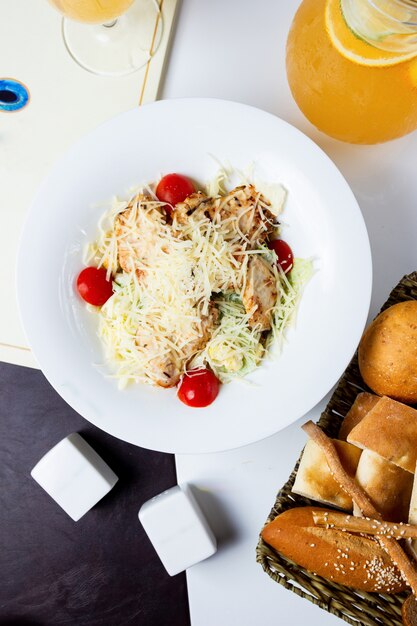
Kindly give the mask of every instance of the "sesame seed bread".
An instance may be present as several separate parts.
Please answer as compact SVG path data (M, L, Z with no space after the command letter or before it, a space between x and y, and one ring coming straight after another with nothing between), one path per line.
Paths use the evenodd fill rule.
M363 488L370 498L371 502L380 513L385 521L402 522L407 522L413 485L413 475L409 472L388 461L373 451L366 449L362 454L358 464L355 478L359 485ZM360 512L354 504L354 514L360 516Z
M312 513L320 507L300 507L288 510L276 517L273 521L266 525L261 533L263 540L284 556L304 568L329 580L358 590L391 594L400 592L406 589L406 585L398 569L387 554L376 541L368 537L330 528L320 528L314 525Z
M417 457L417 410L384 396L376 404L367 414L353 429L347 437L348 442L363 449L368 448L398 466L411 473L415 472Z
M314 441L309 440L304 449L294 484L292 490L292 492L312 499L323 504L334 506L343 510L352 511L353 503L351 498L332 476L325 455L318 445ZM342 463L346 471L353 477L355 474L362 450L343 441L333 440Z
M338 439L346 441L348 436L351 431L365 416L376 404L380 400L380 396L375 395L367 392L360 392L356 398L352 406L346 415L343 421L339 432Z

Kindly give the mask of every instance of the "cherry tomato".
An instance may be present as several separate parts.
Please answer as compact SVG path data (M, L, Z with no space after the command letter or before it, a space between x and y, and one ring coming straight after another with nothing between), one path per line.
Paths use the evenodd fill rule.
M187 178L179 174L173 173L164 176L159 182L156 189L156 196L160 201L168 203L164 208L169 212L171 212L173 207L178 203L183 201L190 195L195 192L195 188L192 182Z
M102 306L113 295L112 280L107 280L105 268L88 267L81 271L77 279L77 287L79 295L88 303L95 306Z
M269 242L268 247L276 253L277 257L277 264L280 265L284 273L289 273L293 266L293 254L291 248L284 240L278 239Z
M205 407L211 404L216 398L219 392L220 386L220 382L213 373L213 372L205 368L199 368L188 371L182 378L179 384L177 394L179 399L185 404L191 407Z

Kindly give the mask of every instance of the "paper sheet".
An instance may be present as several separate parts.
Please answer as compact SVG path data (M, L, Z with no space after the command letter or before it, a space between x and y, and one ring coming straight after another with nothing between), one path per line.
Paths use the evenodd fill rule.
M0 78L15 78L28 87L30 94L29 104L23 109L14 113L0 112L0 179L1 191L0 212L2 219L0 234L0 360L27 366L38 367L29 349L19 320L15 289L15 264L20 234L26 213L37 188L53 164L73 142L91 129L118 113L156 99L175 15L177 0L159 0L163 26L161 43L152 59L145 67L130 75L118 78L96 76L79 67L68 54L61 35L61 15L44 0L0 0ZM155 31L155 18L149 24L150 35ZM39 252L47 254L47 249Z

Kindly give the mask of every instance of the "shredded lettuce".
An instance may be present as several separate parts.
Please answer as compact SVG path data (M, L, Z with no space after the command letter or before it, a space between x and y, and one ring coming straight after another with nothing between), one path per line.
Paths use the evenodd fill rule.
M313 274L313 265L311 260L299 258L295 258L292 269L288 276L279 268L277 271L277 282L279 297L276 305L273 311L271 329L266 341L266 348L270 349L274 343L280 349L285 335L285 331L294 321L296 313L303 289Z
M261 333L249 327L249 314L247 313L239 295L232 293L216 299L215 303L218 307L220 315L220 324L214 331L199 358L200 364L208 364L222 382L228 382L237 377L242 377L256 368L265 352L261 342Z
M136 336L141 318L141 291L135 274L118 273L113 282L113 295L100 310L98 334L103 343L106 360L111 363L117 372L116 376L120 390L124 388L131 382L148 382L140 375L146 365L142 354L137 350Z
M255 370L264 356L271 355L270 351L273 346L278 348L278 352L282 345L286 330L294 320L300 298L304 287L313 273L313 266L311 260L296 258L291 272L288 277L277 267L275 271L275 276L279 298L272 312L272 327L270 333L262 333L250 327L249 323L250 315L246 311L240 296L235 293L226 294L215 300L220 314L220 323L202 352L192 361L192 367L202 366L208 364L219 379L224 383L244 377ZM264 254L274 260L275 253L265 248Z

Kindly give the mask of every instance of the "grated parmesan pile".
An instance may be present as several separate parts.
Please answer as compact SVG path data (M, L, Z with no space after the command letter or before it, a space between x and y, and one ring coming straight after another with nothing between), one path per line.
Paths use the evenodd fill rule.
M174 351L187 368L208 364L222 383L242 377L257 367L273 342L282 340L284 330L293 316L301 291L311 272L311 262L296 259L289 279L273 264L279 297L273 312L272 329L268 337L247 324L252 312L246 311L239 296L245 284L248 259L251 254L261 254L273 260L275 253L266 248L251 249L251 242L245 242L241 234L232 233L226 220L210 220L202 214L189 216L185 224L167 223L158 208L164 204L158 201L151 187L147 186L138 190L135 196L136 209L141 211L141 240L150 244L131 272L122 272L118 262L117 218L130 204L116 199L100 221L98 240L89 245L84 259L86 263L94 261L98 267L104 266L113 278L114 294L98 312L99 320L98 333L104 346L106 360L111 366L121 388L132 382L154 384L150 368L168 353ZM197 349L190 362L190 346L199 345L207 322L213 312L213 304L219 319L202 349ZM272 207L274 215L278 215L285 201L285 190L279 185L268 188L269 198L275 198ZM227 176L223 171L207 187L211 195L223 195ZM136 214L133 209L125 243L134 237L137 226ZM142 204L140 197L144 193L154 199Z

